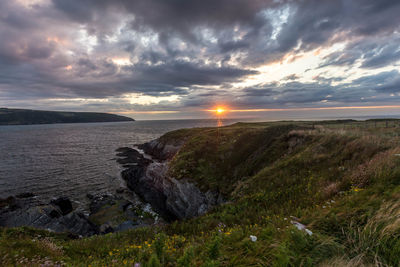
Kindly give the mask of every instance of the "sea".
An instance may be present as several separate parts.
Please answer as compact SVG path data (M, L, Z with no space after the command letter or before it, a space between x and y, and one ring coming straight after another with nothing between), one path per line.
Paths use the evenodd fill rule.
M43 125L0 126L0 198L5 198L9 196L30 192L36 195L35 199L36 203L47 203L53 198L61 196L69 197L73 202L75 207L80 207L83 211L88 203L87 194L115 193L118 188L126 186L120 175L121 167L116 161L116 149L125 146L131 147L157 138L169 131L184 128L221 126L221 122L214 119L206 120L176 120L120 122L106 123L49 124ZM222 120L222 125L233 124L236 120Z

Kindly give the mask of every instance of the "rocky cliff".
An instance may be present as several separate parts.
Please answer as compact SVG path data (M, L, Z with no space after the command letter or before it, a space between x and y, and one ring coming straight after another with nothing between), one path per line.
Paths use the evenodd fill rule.
M179 219L189 218L204 214L214 206L223 202L222 196L217 192L209 190L204 192L199 189L195 183L191 182L187 179L176 179L168 174L169 164L171 160L184 144L184 140L166 140L158 139L147 143L140 145L135 148L119 148L118 155L122 157L119 161L126 168L122 172L122 177L126 180L127 186L142 198L145 202L150 203L155 211L168 221Z

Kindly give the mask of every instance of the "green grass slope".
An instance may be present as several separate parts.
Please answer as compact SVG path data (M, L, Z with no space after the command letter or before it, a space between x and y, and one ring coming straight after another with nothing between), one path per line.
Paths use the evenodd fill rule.
M169 175L179 179L189 179L194 182L203 190L212 189L221 192L228 201L205 215L193 219L106 235L74 240L63 234L57 234L25 228L0 229L0 260L3 265L21 265L46 263L73 266L134 266L137 262L144 266L400 266L400 131L398 121L391 120L387 123L383 121L280 122L247 124L241 123L226 127L181 130L169 133L160 139L167 143L185 139L185 144L170 162ZM290 220L295 220L305 225L312 235L295 227ZM256 242L251 241L250 235L258 237Z
M47 111L30 110L22 109L14 109L0 108L0 125L18 125L41 124L68 123L79 123L102 122L111 122L130 121L134 121L133 119L123 116L112 114L104 113L82 112L69 112Z

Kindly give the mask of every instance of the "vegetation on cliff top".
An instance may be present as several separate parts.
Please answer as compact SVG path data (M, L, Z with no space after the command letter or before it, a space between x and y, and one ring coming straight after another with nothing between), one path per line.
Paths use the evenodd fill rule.
M0 261L5 265L23 265L49 262L69 265L114 266L134 266L139 263L143 266L363 266L367 265L388 266L399 266L400 258L400 129L397 121L381 121L280 122L247 124L241 123L226 127L181 130L169 133L162 138L163 142L169 143L184 139L185 143L170 163L169 175L179 179L189 179L205 190L220 191L228 201L205 215L193 219L106 235L73 240L66 235L24 228L0 229ZM312 231L311 235L295 227L290 221L300 222ZM250 235L258 237L255 243L250 239Z

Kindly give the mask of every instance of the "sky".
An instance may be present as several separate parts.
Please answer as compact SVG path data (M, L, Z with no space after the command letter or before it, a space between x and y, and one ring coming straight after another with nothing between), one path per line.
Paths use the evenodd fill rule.
M237 117L284 118L315 116L383 115L400 115L400 1L394 0L147 0L0 0L0 107L76 111L91 111L117 113L139 119L163 119L208 118L215 107L220 106L233 110L225 116Z

